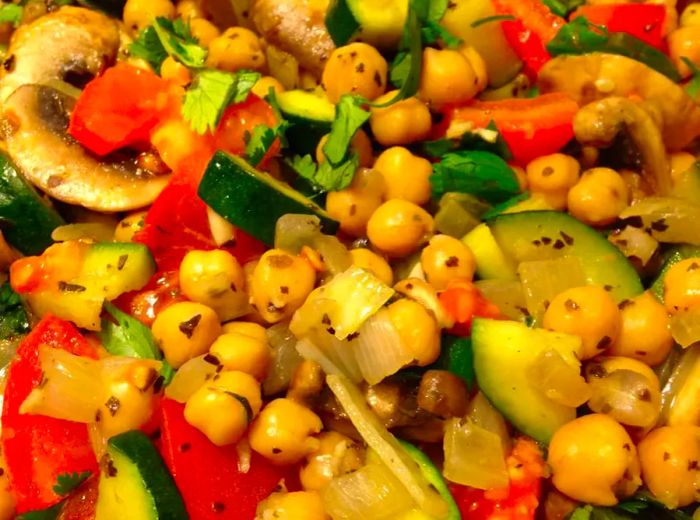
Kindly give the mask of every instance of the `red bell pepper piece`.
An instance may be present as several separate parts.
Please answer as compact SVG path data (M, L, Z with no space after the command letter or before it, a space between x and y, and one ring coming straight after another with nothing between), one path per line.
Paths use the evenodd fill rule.
M611 32L625 32L660 50L665 51L666 47L664 37L664 33L666 18L666 6L662 4L638 4L614 4L588 5L579 7L570 17L571 20L583 15L591 23L604 26Z
M478 101L463 107L455 108L447 114L447 125L472 122L475 128L485 128L493 121L509 147L515 162L522 165L537 157L557 152L573 138L573 119L578 109L577 103L563 93L550 93L529 99L517 98L498 101Z
M42 345L65 350L75 355L97 358L95 351L72 323L47 315L19 345L16 357L9 367L2 411L2 450L9 474L11 486L17 502L17 513L43 509L60 501L62 497L53 491L59 474L89 471L96 475L98 468L97 462L89 440L87 425L38 415L19 414L19 407L33 389L41 383L42 372L38 356L38 347Z
M516 439L511 455L507 459L507 466L510 477L510 482L507 488L503 489L486 491L456 484L450 484L450 490L462 514L462 518L473 520L533 520L540 500L542 478L544 470L544 462L540 451L534 441L524 438Z
M269 495L283 478L288 488L297 490L296 479L298 467L275 467L253 452L249 471L245 474L238 471L238 454L235 446L218 447L212 443L198 430L185 421L183 413L184 406L170 399L162 399L162 424L161 445L162 455L181 493L190 517L199 520L219 520L223 518L235 518L239 520L253 520L258 503Z
M531 80L535 78L540 69L551 57L545 45L554 38L560 28L567 23L564 19L554 14L539 0L493 0L493 4L498 14L514 16L515 20L503 20L501 24L504 34L509 44L524 63L524 71Z
M447 314L454 320L454 325L449 331L450 334L466 337L470 335L472 321L474 317L493 318L498 318L501 314L497 306L488 301L481 293L471 282L459 280L456 280L449 283L447 288L439 294L439 300Z
M160 120L179 103L172 85L151 72L121 62L87 84L77 101L70 120L69 133L85 147L96 154L102 156L124 147L135 145L148 144L151 131Z
M124 294L115 300L115 305L128 314L150 327L158 314L170 304L187 300L179 291L179 271L166 271L156 273L142 289Z

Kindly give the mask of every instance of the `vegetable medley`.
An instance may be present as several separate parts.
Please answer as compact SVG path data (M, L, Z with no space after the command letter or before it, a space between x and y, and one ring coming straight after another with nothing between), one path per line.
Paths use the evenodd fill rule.
M0 519L119 520L283 520L574 520L700 518L700 213L700 4L661 0L180 0L26 0L0 3L0 379L1 397Z

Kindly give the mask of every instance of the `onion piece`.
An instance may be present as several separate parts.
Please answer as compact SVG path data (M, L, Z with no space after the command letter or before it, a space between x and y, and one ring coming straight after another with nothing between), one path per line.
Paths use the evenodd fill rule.
M316 329L297 344L297 350L302 357L319 363L327 374L341 374L356 383L362 381L363 377L356 358L355 347L357 340L339 340L326 330Z
M326 380L329 387L343 408L348 417L364 440L408 491L422 511L437 518L445 518L449 507L424 477L419 467L411 458L396 439L380 422L378 417L369 409L361 392L352 383L342 376L334 375L328 375Z
M700 245L700 226L697 225L700 220L700 207L688 201L675 198L647 197L630 206L621 213L620 218L628 221L632 225L646 229L657 241L665 243L685 243L693 245Z
M263 394L267 396L275 395L287 389L289 385L294 372L302 360L296 348L297 340L295 336L290 331L286 323L279 323L267 329L266 334L268 342L272 350L272 363L267 376L262 384Z
M185 403L189 398L193 394L209 379L215 375L217 369L217 365L207 361L207 355L202 355L191 359L184 363L176 372L170 384L165 388L165 396L181 403Z
M445 459L443 473L450 481L484 490L504 488L509 484L509 477L505 460L505 452L501 439L498 435L479 426L469 419L455 419L447 421L443 446L444 446Z
M589 365L588 374L588 379L591 391L591 397L588 402L589 408L594 412L607 414L622 424L632 426L647 428L655 424L660 414L661 409L660 396L658 388L654 388L648 378L641 374L632 370L620 369L598 376L594 365Z
M560 293L567 289L586 285L586 278L578 258L570 256L564 256L553 259L521 262L518 267L518 274L522 284L528 311L537 323L541 323L542 317L550 301Z
M692 308L674 314L670 319L670 331L673 338L681 347L686 348L700 341L700 310L696 308Z
M497 306L502 314L507 318L515 321L524 322L530 315L528 310L522 285L519 281L514 280L496 279L480 280L474 283L475 286L487 300Z
M414 360L414 352L404 344L390 318L387 310L383 309L366 321L360 331L353 349L362 377L371 385L375 385L387 377L397 372L402 368Z
M491 404L482 392L479 391L470 402L467 413L467 418L471 420L475 425L496 434L500 439L504 449L504 453L510 452L511 446L511 438L509 434L508 426L503 416Z
M676 365L661 391L661 413L659 424L675 425L682 424L700 425L700 409L697 405L697 397L700 393L700 345L695 345L683 351Z
M631 226L627 226L618 232L614 232L609 235L608 240L614 245L629 259L635 258L639 260L642 266L647 264L657 250L659 245L658 241L642 229Z
M526 376L530 384L553 402L570 407L577 407L583 404L591 398L591 390L588 384L581 375L579 369L568 362L555 349L548 349L541 352L526 369Z
M419 303L433 314L441 328L450 328L454 325L454 321L451 317L445 310L438 297L437 292L432 285L428 284L425 280L418 278L409 278L401 281L394 285L394 289L399 293Z
M113 240L115 230L115 226L104 222L88 222L84 223L76 223L60 226L54 229L51 234L52 241L63 242L73 240L88 240L98 242L108 242Z
M368 464L356 471L333 479L328 485L321 490L321 497L327 514L335 520L387 520L397 518L406 513L412 508L415 502L407 490L386 465L379 463Z
M209 226L213 240L218 247L228 243L235 243L236 231L234 226L211 208L207 205L207 214Z

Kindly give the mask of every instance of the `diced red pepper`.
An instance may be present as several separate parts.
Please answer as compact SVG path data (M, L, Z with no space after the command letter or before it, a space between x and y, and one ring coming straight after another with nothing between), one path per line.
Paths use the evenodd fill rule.
M664 25L666 21L666 6L662 4L653 4L636 3L632 4L606 4L581 6L570 16L571 20L583 15L591 23L604 26L611 32L623 32L636 37L648 44L653 46L660 50L665 51L666 47L664 37Z
M531 80L535 78L540 69L551 57L545 45L554 38L560 28L567 23L564 19L554 14L539 0L493 0L493 4L498 14L514 16L515 20L505 20L501 22L504 34L509 44L524 63L524 71Z
M102 75L88 83L78 99L71 116L69 133L86 148L98 155L102 156L124 147L148 144L151 132L158 122L179 103L176 90L171 83L162 79L152 72L125 63L121 63L110 68Z
M542 479L544 470L544 463L541 452L533 440L519 437L516 441L511 454L506 461L510 477L510 483L506 489L490 490L486 491L456 484L450 484L450 489L461 512L463 518L473 520L533 520L540 500Z
M501 314L497 306L488 301L472 283L467 281L456 280L449 283L447 288L439 294L439 300L448 315L453 319L455 324L449 331L451 334L459 336L470 336L471 326L474 317L493 318L498 318Z
M43 509L60 501L62 497L53 491L59 474L89 471L96 474L98 468L96 459L89 440L87 425L38 415L19 414L19 407L32 390L41 383L42 371L38 356L38 347L42 345L65 350L75 355L96 358L96 352L72 324L49 315L44 317L34 329L19 345L16 357L9 367L2 411L2 449L19 513Z
M141 322L150 327L158 314L170 304L187 300L179 291L179 271L167 271L165 272L157 272L143 289L123 294L114 301L115 305Z
M561 93L551 93L532 98L518 98L496 101L478 101L465 106L452 109L447 115L446 125L459 125L470 121L476 128L485 128L493 121L509 147L515 162L522 165L537 157L557 152L573 138L573 119L579 107L575 101Z
M191 518L199 520L219 520L223 518L235 518L239 520L253 520L258 503L270 494L282 479L290 490L298 489L296 478L298 466L282 467L274 466L253 452L249 471L245 473L238 472L238 455L235 445L219 447L212 443L198 430L186 422L183 413L184 406L170 399L162 399L162 432L161 437L162 455L176 482Z

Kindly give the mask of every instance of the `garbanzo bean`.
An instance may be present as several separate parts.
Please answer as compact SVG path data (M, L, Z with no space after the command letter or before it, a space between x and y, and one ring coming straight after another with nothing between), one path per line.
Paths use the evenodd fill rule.
M668 271L664 279L664 303L667 310L672 314L694 307L700 304L700 258L687 258L673 265Z
M374 161L371 141L365 132L361 129L356 132L351 141L350 146L350 152L357 152L359 157L359 166L365 168L371 167ZM318 144L315 152L317 161L319 164L325 161L326 157L322 150L328 139L328 133L321 138Z
M395 146L383 151L377 159L374 165L374 169L382 174L386 185L385 196L386 200L395 199L406 200L418 205L426 204L430 200L431 194L431 185L429 179L433 171L432 165L427 159L414 155L407 148Z
M681 76L685 78L692 75L692 71L685 62L684 58L688 60L696 66L700 65L700 25L692 25L679 28L673 31L669 34L667 39L669 55Z
M263 69L266 63L265 54L262 49L257 35L250 30L243 27L231 27L219 36L211 40L208 47L207 67L216 68L231 72L235 72L242 69L259 70Z
M177 302L167 307L156 316L152 326L152 331L154 338L161 348L168 363L175 368L179 368L182 364L194 357L206 353L213 342L221 333L221 328L217 314L213 309L202 304L193 302Z
M334 431L329 431L319 434L319 449L307 456L306 460L299 473L301 484L305 490L319 491L334 478L358 469L362 466L363 461L362 450L354 441L342 434Z
M468 60L476 76L478 92L484 91L488 84L488 77L486 64L483 58L474 47L464 44L458 49Z
M400 299L388 306L386 310L390 319L406 347L412 350L415 362L419 366L425 366L435 361L440 354L440 330L434 317L420 304L410 299Z
M124 5L123 16L124 25L134 34L151 25L156 17L164 17L170 19L174 18L176 13L175 5L169 0L127 0Z
M560 153L556 153L537 158L528 163L526 170L527 183L531 192L543 194L547 201L554 209L561 210L566 209L568 191L579 180L580 166L576 158Z
M295 492L280 492L272 494L258 505L256 518L264 519L287 520L324 520L328 519L320 495L314 491L297 491Z
M265 98L269 93L271 87L276 95L285 91L284 87L277 79L272 76L263 76L258 80L252 88L252 92L256 95L261 98Z
M176 4L176 14L185 21L190 23L193 19L202 18L206 18L207 14L203 7L201 0L179 0Z
M679 20L681 28L682 27L700 26L700 4L696 3L691 3L686 6L681 15Z
M220 36L220 30L211 22L203 18L195 18L190 20L190 30L193 37L197 39L200 45L208 47L214 39Z
M384 203L374 211L367 224L367 235L370 241L375 247L391 257L401 257L416 251L429 237L433 229L433 218L428 212L413 203L399 199L393 199Z
M370 125L375 139L383 146L405 145L421 141L427 137L432 126L432 119L427 106L415 97L410 97L384 108L371 108ZM378 105L393 100L398 92L397 90L386 93L375 100Z
M393 272L391 267L387 261L381 256L369 249L363 248L357 248L350 251L352 259L353 265L369 271L387 285L393 286Z
M619 333L620 327L620 311L611 296L602 287L594 286L585 286L565 290L554 298L544 314L543 321L544 328L560 332L579 336L582 340L583 351L582 359L588 359L600 354L614 343Z
M585 171L575 185L570 188L567 198L568 211L580 221L593 226L602 226L614 222L622 211L627 207L629 196L627 186L624 180L614 169L600 167Z
M209 354L214 356L226 370L234 370L247 373L259 380L264 380L272 359L272 353L267 341L261 341L257 338L241 333L232 332L222 334L214 341L209 350Z
M266 329L262 326L260 324L247 321L231 321L222 325L222 333L237 333L246 335L254 338L262 342L267 342L267 338Z
M591 414L576 419L564 425L556 431L549 445L548 463L551 468L553 484L558 490L572 498L590 504L608 506L617 504L619 498L628 496L634 493L641 483L639 462L634 444L623 427L612 418L601 414Z
M650 366L656 366L666 358L672 347L674 342L670 332L669 324L670 320L665 307L648 291L640 295L625 301L620 305L621 327L617 339L608 350L609 355L624 356L638 360Z
M319 448L320 442L315 435L319 433L323 426L321 420L314 412L292 400L284 398L280 398L268 403L253 423L250 430L249 441L252 449L262 455L275 464L285 465L294 464Z
M433 107L439 108L447 104L455 104L464 103L474 97L479 91L479 79L466 55L456 50L447 49L441 50L428 47L424 49L423 55L420 84L418 97Z
M462 241L447 235L436 235L430 239L429 244L421 251L421 265L427 280L435 289L440 290L445 289L450 281L457 279L472 280L475 270L475 259L473 253Z
M339 221L341 230L354 237L360 237L366 234L369 220L382 203L382 196L384 192L384 180L375 170L365 169L359 169L356 174L350 186L346 189L328 193L326 201L326 210L333 218Z
M262 317L269 323L276 323L291 316L302 304L314 287L316 272L306 260L278 249L273 249L266 252L260 259L254 270L250 290L251 300Z
M172 82L177 85L182 86L188 85L191 81L191 75L188 68L171 56L168 56L163 62L161 66L161 77Z
M146 212L139 212L133 213L127 216L118 223L115 229L114 238L114 242L132 242L134 235L144 227Z
M358 94L368 99L373 100L384 93L387 82L387 71L388 67L385 58L373 47L365 43L356 42L338 48L334 50L325 65L322 77L322 84L331 102L337 103L344 94Z

